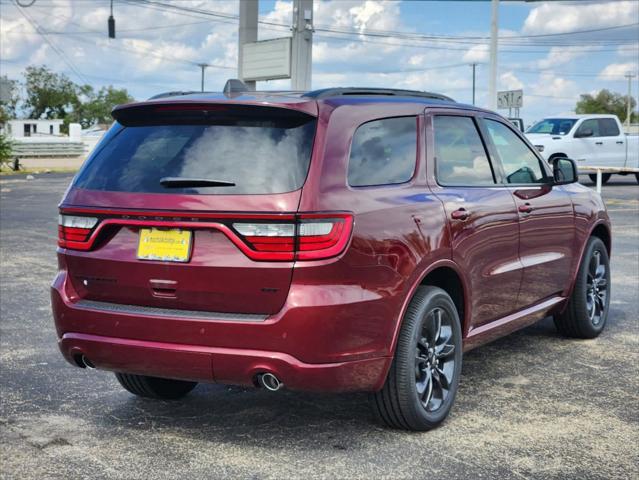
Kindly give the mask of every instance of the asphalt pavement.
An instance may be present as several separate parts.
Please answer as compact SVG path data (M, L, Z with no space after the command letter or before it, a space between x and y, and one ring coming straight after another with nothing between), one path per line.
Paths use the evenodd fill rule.
M607 329L598 339L585 341L561 338L549 319L465 355L459 393L449 419L437 430L425 433L398 432L378 425L371 416L366 394L322 395L283 391L277 393L219 385L200 385L187 397L177 403L136 398L122 389L111 373L78 369L66 363L58 351L49 302L49 285L56 271L57 204L72 176L47 174L28 180L21 176L0 178L0 479L57 478L235 478L254 479L313 478L580 479L639 479L639 188L633 177L614 176L602 191L613 222L612 299Z

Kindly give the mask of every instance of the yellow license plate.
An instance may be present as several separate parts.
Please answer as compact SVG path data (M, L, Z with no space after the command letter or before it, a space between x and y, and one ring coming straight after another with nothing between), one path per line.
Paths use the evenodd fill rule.
M144 260L153 260L177 262L188 262L191 251L191 242L192 232L187 230L171 229L142 228L139 232L139 241L137 253L137 258Z

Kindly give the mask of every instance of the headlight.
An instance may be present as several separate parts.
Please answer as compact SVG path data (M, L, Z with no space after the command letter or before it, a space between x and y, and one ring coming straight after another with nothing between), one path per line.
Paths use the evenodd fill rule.
M543 152L545 147L542 145L534 145L536 149L540 152Z

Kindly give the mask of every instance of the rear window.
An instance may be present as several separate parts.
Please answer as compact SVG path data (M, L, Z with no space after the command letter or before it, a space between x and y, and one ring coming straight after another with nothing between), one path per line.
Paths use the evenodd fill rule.
M128 123L126 118L117 118L125 124L121 131L103 146L80 173L75 182L75 187L94 190L151 193L211 194L258 194L283 193L299 189L304 183L309 165L316 122L315 118L298 112L280 113L269 117L261 107L254 107L254 115L235 116L226 112L223 117L205 112L199 117L191 111L182 119L173 111L170 116L153 118L153 124L143 124L138 117ZM216 186L165 186L160 183L166 178L203 180L221 182Z

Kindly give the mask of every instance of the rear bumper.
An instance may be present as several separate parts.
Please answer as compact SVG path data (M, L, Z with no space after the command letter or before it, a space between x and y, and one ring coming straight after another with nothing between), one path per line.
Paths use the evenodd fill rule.
M183 317L162 315L152 309L141 310L92 308L91 302L81 301L68 280L66 271L61 270L54 280L51 291L52 309L61 351L69 363L78 366L77 357L83 354L99 369L169 378L254 386L257 373L274 373L290 389L332 392L355 391L376 391L382 387L392 358L389 352L393 327L392 316L387 313L396 306L363 298L361 292L354 291L351 298L348 288L342 288L334 298L325 288L317 295L318 287L306 285L292 286L287 302L280 313L264 319L237 320L230 314L225 318L214 318L186 312Z
M367 391L376 389L380 378L385 374L389 359L384 357L357 361L323 364L306 364L285 353L263 351L196 346L125 339L75 333L66 333L59 341L59 346L66 359L73 365L77 365L75 358L82 354L99 369L203 382L214 382L245 385L255 385L256 376L261 373L270 372L277 376L288 388L310 391Z

